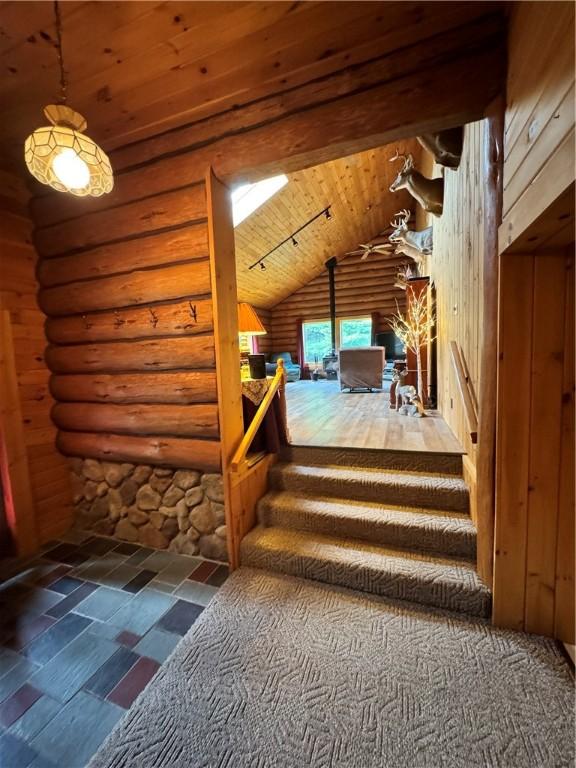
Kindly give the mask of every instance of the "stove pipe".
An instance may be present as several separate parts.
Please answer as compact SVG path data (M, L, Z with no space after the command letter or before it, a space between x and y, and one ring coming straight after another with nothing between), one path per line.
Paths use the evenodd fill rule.
M336 314L335 291L335 279L334 270L337 263L337 259L333 257L324 263L328 270L329 292L330 311L331 329L331 351L333 357L336 353Z

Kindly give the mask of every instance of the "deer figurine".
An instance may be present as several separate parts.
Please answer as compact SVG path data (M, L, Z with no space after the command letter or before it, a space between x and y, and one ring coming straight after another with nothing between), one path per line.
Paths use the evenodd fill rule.
M399 410L401 406L406 406L410 403L411 399L417 395L416 388L412 385L407 385L401 384L404 378L408 375L408 371L405 369L400 371L393 369L392 376L393 382L396 382L396 388L395 392L396 400L396 410Z
M421 399L418 395L415 387L411 385L401 385L400 382L408 375L408 371L405 369L401 371L394 369L392 374L393 382L396 382L396 388L395 392L396 400L396 409L400 414L421 417L425 415L424 408Z
M414 168L412 155L399 154L397 149L395 156L390 159L390 163L402 158L404 165L389 188L392 193L405 188L411 194L426 211L438 216L443 213L444 178L428 179Z

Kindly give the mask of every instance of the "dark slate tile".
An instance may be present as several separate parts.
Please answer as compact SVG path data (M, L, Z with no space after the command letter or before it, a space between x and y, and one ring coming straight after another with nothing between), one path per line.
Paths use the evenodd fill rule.
M118 542L113 539L109 539L101 537L93 537L82 544L80 548L82 552L88 555L94 555L99 557L106 554L117 547Z
M128 556L138 552L141 548L137 545L126 542L124 542L115 547L114 551Z
M9 671L21 661L22 657L17 653L13 651L5 649L0 649L0 678Z
M63 576L49 585L48 588L63 595L68 595L81 586L84 582L76 578L68 576Z
M221 565L206 579L206 583L210 585L220 587L225 582L229 575L229 567L225 565Z
M87 682L83 687L83 689L101 698L105 698L129 671L141 657L136 653L124 647L120 647L113 656L104 663L100 668Z
M19 662L9 671L0 678L0 701L4 700L17 690L32 677L38 669L37 665L21 656Z
M23 655L32 660L40 664L45 664L64 648L68 644L91 624L91 620L85 617L72 613L68 613L48 630L26 647L23 651Z
M86 682L118 649L118 645L109 640L84 632L77 637L43 667L31 677L30 683L60 702L67 702Z
M150 658L142 657L124 677L108 696L108 700L126 709L128 709L136 698L146 686L152 678L160 666L157 662Z
M107 701L103 701L84 691L80 691L66 704L46 728L41 731L31 742L32 748L45 758L61 768L79 768L88 762L119 719L125 713L122 709Z
M24 741L10 733L6 732L0 736L0 765L3 768L27 768L37 756L37 752Z
M6 636L9 638L4 641L4 646L15 651L20 651L32 641L51 627L57 619L44 615L37 616L33 615L23 615L15 618L13 624L5 626Z
M154 550L147 548L142 547L132 555L126 560L126 564L132 566L137 566L147 558L154 553ZM147 567L148 570L152 570L151 568Z
M84 562L89 559L90 555L89 553L85 552L78 546L70 544L59 544L61 545L43 554L44 558L57 562L76 566Z
M123 590L132 594L136 594L157 575L156 572L149 570L143 570L122 587Z
M84 582L82 586L77 589L68 596L56 604L54 607L47 611L47 614L55 618L60 618L77 606L81 602L90 594L97 589L97 585L90 582Z
M53 570L37 579L35 583L36 586L49 588L51 584L57 581L68 573L72 567L65 565L58 565Z
M115 637L115 641L127 647L132 648L141 640L141 636L127 630L124 630Z
M9 729L11 733L29 742L51 721L62 708L62 704L43 694Z
M204 583L208 577L212 575L219 566L215 563L207 561L204 561L190 574L188 578L192 580Z
M41 692L26 683L3 702L0 705L0 724L7 728L17 720L42 696Z
M157 623L157 628L182 636L188 631L191 626L202 612L204 607L182 600L178 600Z

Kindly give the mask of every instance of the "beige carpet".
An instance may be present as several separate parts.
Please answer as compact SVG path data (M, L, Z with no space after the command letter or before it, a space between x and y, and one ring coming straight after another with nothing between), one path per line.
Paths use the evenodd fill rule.
M426 611L415 606L246 568L235 572L90 763L91 768L469 768L561 768L574 765L573 682L567 665L552 641L508 631L494 630L482 621Z

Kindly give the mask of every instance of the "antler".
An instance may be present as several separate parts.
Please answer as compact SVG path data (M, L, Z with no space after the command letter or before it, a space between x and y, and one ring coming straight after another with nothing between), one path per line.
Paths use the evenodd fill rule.
M411 213L408 209L402 209L402 211L396 213L395 216L400 218L397 220L395 219L390 222L391 225L395 230L400 229L407 229L407 226L409 219L410 221Z
M411 154L405 155L407 154L400 154L397 147L396 154L388 161L393 162L399 159L402 159L404 163L402 170L402 172L412 167L413 163L413 157Z

